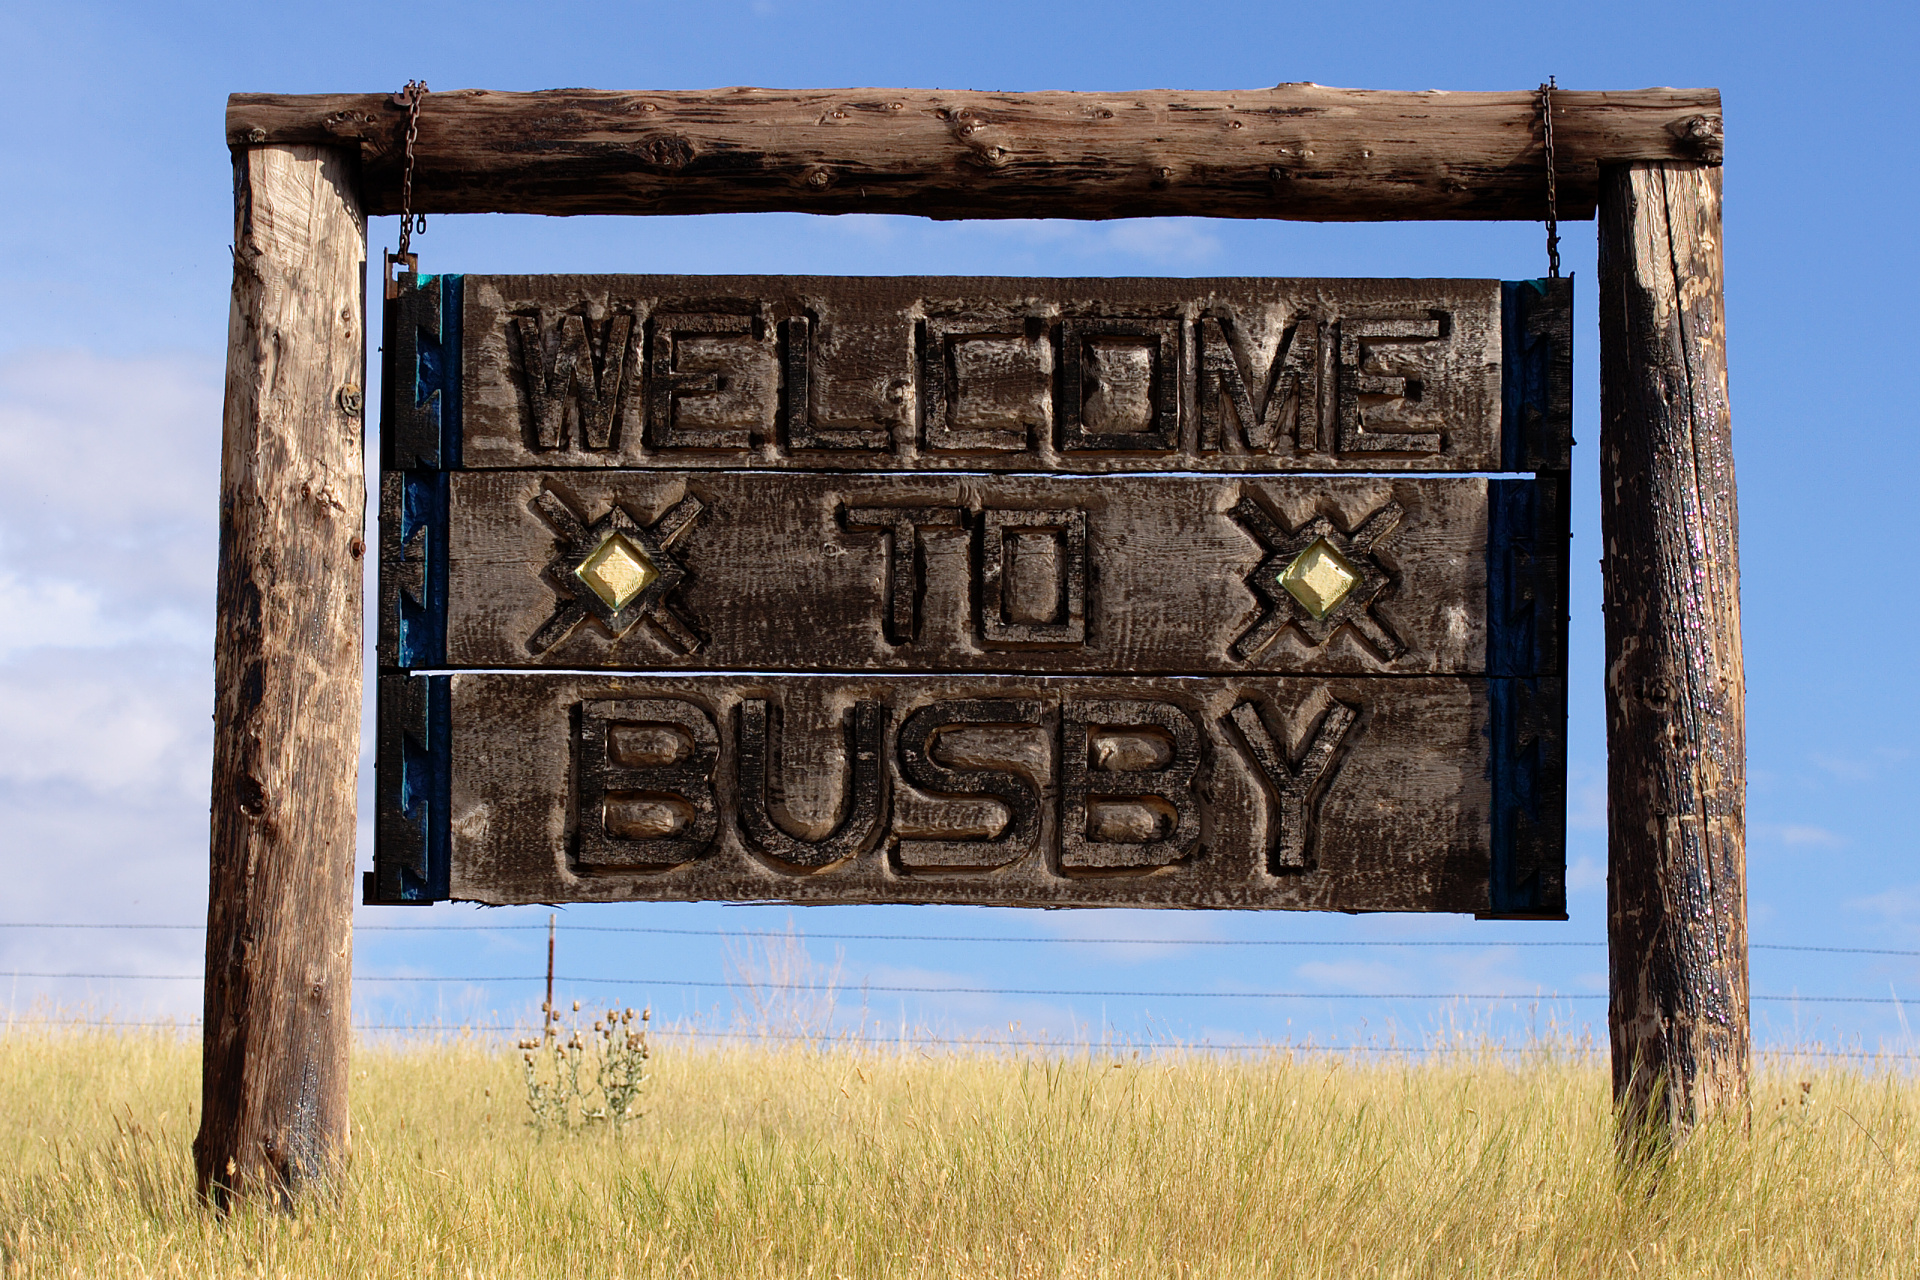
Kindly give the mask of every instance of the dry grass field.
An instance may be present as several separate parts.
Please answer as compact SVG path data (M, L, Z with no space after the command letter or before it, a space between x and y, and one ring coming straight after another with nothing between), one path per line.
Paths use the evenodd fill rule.
M703 1048L669 1037L656 1048L638 1119L617 1132L539 1133L529 1127L519 1054L469 1040L362 1049L356 1058L352 1163L332 1207L215 1220L194 1201L188 1146L196 1125L197 1045L169 1035L13 1031L0 1038L0 1252L6 1276L603 1277L1597 1276L1820 1277L1920 1275L1920 1086L1903 1076L1775 1062L1758 1079L1750 1123L1705 1131L1655 1178L1622 1183L1612 1163L1603 1066L1591 1057L1453 1054L1411 1062L1278 1055L1233 1059L1200 1054L1026 1056L824 1046Z

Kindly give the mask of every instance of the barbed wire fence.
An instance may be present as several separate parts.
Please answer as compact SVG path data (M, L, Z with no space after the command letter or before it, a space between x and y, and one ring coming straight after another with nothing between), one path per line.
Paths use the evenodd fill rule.
M1566 940L1240 939L1217 938L822 932L800 933L735 929L575 924L561 926L568 933L727 939L766 937L811 941L1044 946L1407 950L1606 949L1602 941ZM1418 1055L1457 1049L1502 1051L1498 1044L1325 1043L1286 1041L1230 1043L1016 1036L941 1036L918 1032L878 1035L862 1032L783 1032L656 1025L655 1035L694 1041L804 1042L848 1047L1244 1054L1275 1053ZM1307 1001L1378 1000L1526 1005L1533 1007L1608 1000L1606 992L1180 989L1121 989L861 982L846 989L865 995L928 995L1119 1000ZM703 992L738 992L741 982L646 974L555 973L552 981L574 987L638 987ZM16 1016L10 1012L5 1026L194 1031L200 1024L192 1019L107 1019L53 1015ZM525 1023L356 1022L357 1032L426 1035L513 1035L525 1031ZM545 973L391 974L355 973L355 984L541 984ZM0 921L0 931L205 932L202 924L147 922ZM0 971L0 978L34 980L201 982L204 974L12 969ZM1756 1053L1776 1059L1825 1058L1920 1062L1920 1051L1812 1046L1756 1047ZM1886 1006L1899 1013L1904 1028L1904 1000L1890 990L1889 995L1752 993L1753 1004ZM356 933L462 933L547 932L547 923L357 925ZM1753 943L1751 952L1920 959L1920 950L1788 943ZM753 980L760 991L815 994L814 983Z

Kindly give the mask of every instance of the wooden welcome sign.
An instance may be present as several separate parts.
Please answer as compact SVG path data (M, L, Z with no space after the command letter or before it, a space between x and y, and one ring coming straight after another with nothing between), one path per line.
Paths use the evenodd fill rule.
M369 902L695 899L1446 911L1541 918L1564 915L1565 678L1571 358L1568 283L1431 280L404 276L385 318L377 852Z
M1067 280L388 276L382 423L377 849L363 897L374 902L718 899L1421 910L1563 917L1570 298L1561 281ZM871 88L234 95L225 124L234 159L233 296L223 440L200 1187L217 1202L331 1186L347 1152L352 937L362 674L366 217L380 215L854 213L976 218L1236 217L1336 221L1547 219L1550 276L1557 219L1596 219L1611 1053L1623 1155L1744 1104L1748 1072L1744 735L1737 518L1726 374L1719 93L1710 89L1564 90L1402 93L1295 84L1248 90L1017 93Z

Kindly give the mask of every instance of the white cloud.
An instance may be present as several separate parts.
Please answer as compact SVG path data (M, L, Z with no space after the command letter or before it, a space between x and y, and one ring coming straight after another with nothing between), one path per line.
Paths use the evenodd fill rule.
M1876 894L1848 899L1845 905L1849 910L1877 916L1889 924L1907 927L1920 925L1920 886L1905 886L1888 889Z
M1107 244L1113 252L1135 257L1158 266L1196 266L1215 260L1223 250L1219 239L1197 219L1132 219L1109 224L1105 233Z
M193 358L117 360L81 352L34 352L0 359L0 485L0 568L12 606L21 595L28 606L53 610L44 629L78 646L95 643L89 632L105 623L137 632L156 615L210 619L216 542L221 390L217 369Z
M111 661L62 653L0 665L0 721L8 730L0 739L0 783L20 787L67 786L86 794L92 803L137 799L143 803L168 797L206 799L210 753L210 681L181 671L140 663L138 654L118 650Z
M1828 847L1839 847L1845 843L1844 839L1835 833L1817 826L1789 824L1776 828L1775 832L1782 843L1797 847L1809 846Z
M12 920L198 922L204 918L210 741L212 601L215 581L221 386L216 365L193 357L117 359L76 351L41 351L0 358L0 591L0 865ZM198 932L9 930L0 944L8 968L104 973L197 973L202 945ZM41 1001L122 1014L194 1015L201 995L195 982L21 981L9 993L16 1012Z
M1819 754L1809 757L1816 769L1840 781L1865 783L1874 782L1908 762L1913 753L1905 748L1879 747L1858 756L1838 756Z
M1607 781L1604 767L1581 764L1570 764L1568 772L1568 827L1575 830L1605 830L1607 823Z
M1597 859L1587 856L1581 856L1574 861L1567 871L1566 886L1571 891L1590 891L1606 888L1606 868Z
M94 650L127 645L197 647L208 643L211 634L202 610L191 612L183 605L164 605L142 609L115 608L106 593L86 583L48 577L31 577L0 561L0 665L28 650L52 648Z
M1216 917L1207 913L1142 910L1103 910L1044 913L1036 923L1060 938L1078 940L1117 938L1131 941L1087 948L1082 953L1105 962L1140 963L1161 962L1193 954L1195 950L1213 951L1221 949L1209 946L1183 947L1175 944L1185 940L1207 941L1221 936Z
M1353 959L1337 961L1314 961L1301 964L1294 971L1296 976L1307 984L1331 991L1367 993L1410 990L1409 979L1399 966L1376 960Z

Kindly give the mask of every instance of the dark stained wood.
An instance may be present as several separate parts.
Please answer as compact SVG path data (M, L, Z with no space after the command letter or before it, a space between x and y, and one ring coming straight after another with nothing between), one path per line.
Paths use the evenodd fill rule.
M585 879L525 890L550 901L603 894L601 874L657 874L732 840L751 862L830 877L880 850L913 877L956 877L948 901L1013 901L1004 872L1043 853L1065 880L1166 874L1212 844L1219 733L1275 816L1265 855L1275 877L1318 866L1307 828L1362 713L1328 706L1313 724L1278 723L1243 699L1199 723L1127 690L1261 688L1258 677L1325 676L1387 701L1443 675L1480 708L1478 731L1431 745L1437 766L1481 779L1488 803L1462 811L1480 861L1442 893L1430 877L1327 902L1554 918L1564 915L1564 616L1568 336L1565 287L1483 281L1084 280L447 276L410 282L388 310L406 450L385 505L381 708L410 709L383 780L377 900L434 901L454 891L462 830L539 779L538 743L471 745L449 704L449 669L738 672L665 687L737 693L725 722L670 696L586 694L567 711L579 754L560 774L600 825L574 831L568 855ZM845 806L796 824L788 795L825 777L790 754L784 672L839 672L842 691L892 677L816 726L849 762ZM1060 756L1043 797L1031 765L952 747L1027 724L1079 740L1119 714L1147 715L1122 752L1160 760L1154 781ZM1005 818L971 833L945 817L891 827L894 801L924 793ZM1281 578L1305 553L1326 554L1350 592L1296 598ZM1403 766L1342 801L1368 823L1401 813ZM1067 891L1061 904L1208 905L1158 884L1130 899ZM470 716L545 685L468 685ZM1515 471L1547 466L1536 478L1394 477L1392 471ZM1415 862L1460 846L1421 828Z
M339 148L271 145L237 150L233 289L223 443L215 669L214 743L201 1126L194 1147L200 1189L217 1203L252 1195L284 1203L338 1171L348 1144L347 1092L356 780L360 716L364 482L362 464L364 220L354 193L354 157Z
M1542 218L1547 180L1535 92L1379 92L1287 83L1252 90L1011 93L893 89L494 92L475 89L431 94L421 108L412 207L431 213L656 214L768 211L906 213L939 218L1209 216L1337 220ZM1592 217L1599 165L1636 160L1720 162L1720 95L1710 89L1648 89L1629 92L1558 91L1554 124L1561 218ZM290 141L358 147L368 212L399 213L405 113L387 94L235 95L228 100L227 135L231 146Z
M1482 478L1117 476L1080 477L517 471L452 475L446 667L805 671L1485 674L1488 664L1488 482ZM625 609L610 610L575 570L616 533L661 575ZM1353 588L1320 618L1280 586L1279 574L1320 539L1344 557ZM650 528L694 508L664 546ZM1564 543L1537 553L1565 559Z
M476 674L453 676L452 897L493 903L696 899L1486 912L1489 902L1488 681L1456 678L1097 678L675 677Z
M1632 165L1609 170L1604 177L1600 232L1602 411L1602 512L1605 543L1609 788L1609 908L1613 1074L1626 1150L1662 1143L1745 1098L1749 1048L1747 937L1745 906L1745 753L1737 511L1727 392L1721 241L1721 184L1718 170L1687 165Z
M1013 471L1486 471L1502 469L1502 286L1488 280L1082 279L837 277L461 276L459 458L465 468L606 467Z

